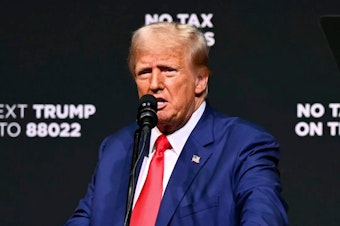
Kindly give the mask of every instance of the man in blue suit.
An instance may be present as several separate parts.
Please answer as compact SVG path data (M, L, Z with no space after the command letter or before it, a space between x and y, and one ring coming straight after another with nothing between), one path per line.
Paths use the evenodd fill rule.
M148 141L148 154L142 157L137 169L138 178L133 203L135 207L146 183L155 147L156 140L161 134L165 135L171 146L164 153L164 171L162 181L162 195L160 203L155 203L157 210L155 217L147 216L148 224L157 226L176 225L190 226L209 225L219 226L258 225L283 226L288 225L285 203L281 196L281 187L277 165L279 161L279 145L273 137L261 128L235 117L229 117L214 110L206 101L210 71L208 65L208 49L203 34L191 26L174 23L157 23L142 27L135 32L132 39L129 60L129 67L136 82L139 98L149 93L157 99L157 108L158 124L151 131ZM86 194L65 225L120 226L124 224L132 154L134 143L134 133L138 126L134 123L106 138L100 147L99 160ZM133 225L147 226L140 217L134 218Z

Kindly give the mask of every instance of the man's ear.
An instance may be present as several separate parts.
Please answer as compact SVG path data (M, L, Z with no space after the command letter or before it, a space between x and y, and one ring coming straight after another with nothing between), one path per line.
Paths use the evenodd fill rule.
M195 93L196 95L200 95L205 92L206 88L207 90L208 84L209 74L210 74L208 69L206 68L200 68L197 72L196 82L195 87Z

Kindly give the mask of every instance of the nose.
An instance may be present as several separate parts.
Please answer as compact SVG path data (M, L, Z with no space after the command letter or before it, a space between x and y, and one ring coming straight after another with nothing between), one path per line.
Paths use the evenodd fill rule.
M156 70L155 69L152 73L152 75L150 77L150 90L155 93L164 88L163 78L162 77L160 71Z

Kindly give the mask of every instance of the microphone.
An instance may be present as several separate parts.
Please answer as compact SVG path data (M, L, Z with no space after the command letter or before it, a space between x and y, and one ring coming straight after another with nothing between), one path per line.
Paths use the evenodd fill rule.
M142 96L139 102L139 104L137 116L137 120L138 124L143 131L147 133L150 132L151 129L156 126L158 122L157 111L157 101L156 99L153 95L147 94L143 96Z
M147 135L150 133L151 129L157 125L158 119L156 112L157 112L157 100L153 95L147 94L140 98L137 116L137 120L139 127L135 132L131 167L130 174L128 192L127 199L126 212L124 220L124 226L130 226L130 221L132 208L135 189L136 172L136 168L139 161L144 151L146 145ZM138 155L140 143L140 138L142 134L142 141L141 150Z

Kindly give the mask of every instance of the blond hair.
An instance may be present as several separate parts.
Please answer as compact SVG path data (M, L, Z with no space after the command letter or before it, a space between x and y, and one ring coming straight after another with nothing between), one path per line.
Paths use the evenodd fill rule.
M172 23L166 22L160 22L144 26L135 31L132 37L129 55L128 60L128 64L130 72L134 76L135 71L136 57L138 51L142 48L147 48L144 43L151 38L157 38L164 48L184 47L187 49L192 65L196 67L204 67L210 74L210 70L208 64L208 59L209 49L206 41L202 32L201 32L196 28L190 25L177 23L173 22Z

